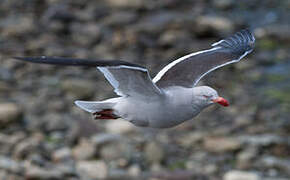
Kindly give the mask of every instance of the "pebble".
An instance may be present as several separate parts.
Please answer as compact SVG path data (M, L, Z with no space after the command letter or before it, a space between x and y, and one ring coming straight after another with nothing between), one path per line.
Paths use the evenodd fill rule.
M258 152L258 149L254 147L250 147L242 151L237 154L237 166L241 169L245 169L250 167L252 163L252 161L256 156Z
M4 127L14 122L19 121L23 112L19 105L18 105L14 103L1 103L0 106L0 127Z
M220 137L206 137L204 141L204 147L207 151L211 152L220 153L226 152L235 151L241 148L241 144L238 139L234 138Z
M0 156L0 169L8 171L12 173L13 173L17 174L22 173L23 169L23 163L15 161L9 158L2 156Z
M147 144L144 151L146 159L149 163L156 164L162 163L161 162L165 156L165 153L161 145L155 142L151 142Z
M53 161L57 162L66 161L64 160L69 160L71 158L72 154L72 152L70 148L68 147L64 147L62 148L57 150L53 152L52 157Z
M96 149L93 143L92 143L88 140L84 138L82 139L81 139L78 145L73 148L72 153L75 159L80 160L85 160L92 159L94 156L96 152Z
M234 1L232 0L214 0L213 3L213 5L220 9L227 10L233 7Z
M216 34L221 32L224 33L229 33L233 31L234 27L233 23L227 18L226 17L210 16L201 16L196 19L196 27L195 31L199 34L208 33L208 32L215 33L215 36Z
M130 133L135 132L136 128L134 125L129 122L122 120L117 120L115 121L109 121L105 124L105 128L108 133L119 134L126 134Z
M259 176L259 175L255 174L257 173L242 171L233 170L228 172L223 176L223 180L261 180Z
M32 179L47 180L52 179L61 180L63 177L63 173L57 169L47 169L35 166L29 166L27 167L26 168L25 178L28 179Z
M85 178L94 179L105 179L108 175L108 168L105 162L103 161L94 160L90 161L78 161L76 165L76 168L78 173L82 179L87 179Z
M66 79L62 81L61 82L61 88L67 93L71 95L76 99L86 99L91 97L94 95L95 87L95 82L83 79Z
M140 8L143 4L144 2L141 0L107 0L107 2L108 2L110 6L117 8Z

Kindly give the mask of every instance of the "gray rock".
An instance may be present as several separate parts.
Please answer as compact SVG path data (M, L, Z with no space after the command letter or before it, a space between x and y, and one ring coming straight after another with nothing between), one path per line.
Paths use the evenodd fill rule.
M37 133L37 134L32 135L30 138L22 140L21 142L17 143L12 153L14 158L17 159L21 159L25 158L29 156L29 154L32 154L37 151L38 147L43 140L43 138L44 138L42 134Z
M275 157L273 156L266 156L262 157L259 161L260 166L264 166L268 168L277 168L285 170L287 172L289 172L290 170L290 162L288 157L288 159Z
M129 122L121 120L116 120L118 121L108 121L105 125L106 131L110 133L117 134L126 134L130 133L135 132L136 128L134 125Z
M163 160L165 153L162 147L158 143L154 142L149 142L146 146L144 151L145 155L147 161L154 164L158 164Z
M254 147L250 147L242 151L237 154L237 165L240 169L244 169L248 168L252 165L252 161L256 156L258 152L258 149Z
M122 26L130 24L134 22L135 20L136 22L137 16L134 12L129 12L123 11L121 12L117 12L112 14L104 19L104 23L107 25L114 26Z
M35 166L27 166L26 169L25 178L27 179L31 179L48 180L52 179L59 180L64 179L64 175L60 170L56 169L48 169L42 168Z
M92 161L81 161L77 162L76 166L78 174L79 174L82 179L88 179L86 178L93 179L105 179L108 175L108 169L106 163L103 161L99 161L96 160Z
M15 161L6 157L0 156L0 169L2 169L12 173L18 174L23 173L23 167L24 167L23 163Z
M4 38L6 36L11 37L27 33L32 32L36 29L33 22L33 18L26 16L20 15L22 16L18 16L12 15L14 16L10 16L1 21L0 26L1 30L3 27L2 33L1 33Z
M123 137L119 135L115 134L103 133L99 134L95 134L97 135L91 137L90 141L96 146L99 147L103 145L108 143L112 143L118 141L122 141L123 139Z
M213 5L220 9L227 10L225 9L229 9L233 7L234 1L232 0L214 0L213 3Z
M94 144L86 139L84 139L84 138L80 140L79 144L75 147L73 148L72 152L75 159L80 160L85 160L92 159L94 156L96 152L96 148L95 148Z
M22 114L22 110L17 104L13 103L1 103L0 106L0 127L4 127L10 124L11 123L15 122L19 120Z
M279 144L286 143L285 140L286 139L282 137L274 134L262 134L260 135L250 135L240 136L239 139L242 143L251 145L256 146L268 146L272 144Z
M100 156L105 160L114 160L128 158L132 155L132 149L131 145L126 139L121 136L114 134L98 134L94 136L93 136L90 141L95 145Z
M90 45L99 40L101 36L101 28L98 24L88 23L85 24L81 23L73 23L70 28L73 34L73 40L77 43L84 46Z
M108 179L116 180L121 179L129 179L131 178L127 171L122 169L110 169L108 177Z
M128 170L129 175L133 177L139 177L142 171L140 167L137 165L133 165L129 167Z
M108 2L110 6L117 8L141 8L139 7L143 6L144 1L140 0L109 0L106 2Z
M233 31L234 29L234 25L228 18L215 16L201 16L196 19L196 25L194 31L199 34L204 34L209 32L211 33L215 33L217 36L217 33L223 32L224 33L229 33Z
M186 148L192 147L197 143L201 141L205 134L201 132L191 132L186 134L185 134L177 137L177 142L182 146Z
M113 160L121 159L125 158L129 158L130 155L131 157L132 151L132 147L125 141L119 141L117 142L105 144L99 148L99 153L102 159L110 161Z
M15 145L15 144L19 142L25 138L25 134L22 132L17 132L12 135L0 134L0 148L1 146L0 153L3 154L9 154Z
M223 176L223 180L259 180L261 179L258 174L251 172L241 171L233 170L228 172Z
M62 81L61 82L61 88L69 94L73 96L73 98L78 99L84 99L92 97L94 94L95 86L95 82L92 82L88 80L82 79L66 79Z
M239 140L235 138L219 137L206 137L204 141L204 147L207 151L212 152L220 153L225 152L235 151L241 148L241 144Z
M4 170L0 170L0 179L8 179L7 173L8 174L5 170Z
M70 148L68 147L64 147L62 148L57 150L52 153L52 157L53 161L58 162L59 162L63 161L68 160L72 157L72 152Z

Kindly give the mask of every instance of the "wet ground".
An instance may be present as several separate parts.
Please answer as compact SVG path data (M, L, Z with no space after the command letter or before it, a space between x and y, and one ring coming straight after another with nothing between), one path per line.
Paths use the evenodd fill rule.
M0 179L151 179L170 179L235 180L239 177L248 180L264 179L269 180L283 180L290 179L290 54L290 4L288 0L274 1L243 0L237 2L233 0L145 0L88 0L84 1L38 0L1 0L0 6ZM166 63L192 52L209 48L212 43L226 37L244 28L252 29L256 37L256 46L254 51L239 63L222 68L206 76L199 84L210 85L231 102L231 106L227 108L213 106L202 112L198 117L175 128L160 131L152 138L147 137L147 133L123 121L94 121L91 115L77 108L73 103L76 99L89 100L100 100L115 96L112 88L100 73L93 68L63 67L29 64L13 60L12 56L59 56L85 58L120 59L146 66L153 77Z

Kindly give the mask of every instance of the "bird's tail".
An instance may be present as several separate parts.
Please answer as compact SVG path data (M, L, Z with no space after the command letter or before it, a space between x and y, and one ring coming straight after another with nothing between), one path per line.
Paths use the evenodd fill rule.
M97 119L116 119L120 118L116 113L114 109L114 107L116 104L115 98L114 98L103 101L75 101L75 104L80 108L84 110L93 114L96 120Z

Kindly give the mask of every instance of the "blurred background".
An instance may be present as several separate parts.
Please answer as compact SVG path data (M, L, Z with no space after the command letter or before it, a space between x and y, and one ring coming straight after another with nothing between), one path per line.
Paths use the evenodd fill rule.
M0 0L0 176L0 180L31 180L66 179L70 180L113 179L175 180L186 179L209 180L283 180L290 179L290 47L290 0L239 0L86 0L80 1L58 0ZM146 138L144 132L124 121L95 121L91 115L79 109L72 103L76 100L100 100L114 97L113 89L100 73L93 68L71 67L62 67L25 63L13 60L12 56L57 56L83 58L120 59L146 66L153 77L166 64L186 54L209 48L211 44L244 28L251 28L256 37L256 46L254 51L240 62L220 69L206 76L199 84L208 85L214 88L224 97L230 101L231 106L227 108L215 105L202 112L198 117L175 128L161 130L151 139Z

